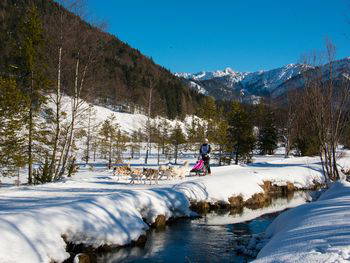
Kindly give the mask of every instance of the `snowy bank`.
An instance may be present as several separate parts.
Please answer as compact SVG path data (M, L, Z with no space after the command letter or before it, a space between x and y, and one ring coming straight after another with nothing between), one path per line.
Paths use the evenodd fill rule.
M195 180L182 183L175 186L175 189L185 193L190 200L197 201L206 201L211 203L220 202L224 202L228 203L229 198L235 196L242 196L244 201L250 198L255 194L264 193L263 185L265 181L271 182L271 184L279 186L285 186L289 183L293 184L298 189L312 189L315 185L324 183L324 179L322 173L322 169L317 158L309 157L304 157L300 158L293 158L287 159L283 158L267 159L245 166L237 165L218 167L214 168L214 173L218 175L213 177L209 176L203 177Z
M268 228L266 234L267 238L271 237L270 241L265 245L258 255L256 262L341 262L350 262L350 183L346 182L336 182L315 202L303 205L288 211L278 216Z
M64 240L77 244L82 243L87 246L97 247L104 246L117 246L125 245L137 240L149 228L145 221L149 224L153 223L157 215L163 215L167 218L179 216L190 216L191 212L188 208L188 202L184 195L170 189L156 189L135 191L120 190L120 193L74 201L68 201L61 204L52 206L44 202L41 209L19 208L14 210L2 211L0 219L0 262L62 262L70 256L65 250L66 246Z
M16 187L0 189L0 262L61 262L69 257L65 241L77 244L82 243L87 246L97 247L104 246L118 246L125 245L137 240L149 227L155 220L157 216L162 215L167 219L171 217L190 216L190 201L227 202L230 197L241 195L244 200L264 191L262 185L266 180L279 185L286 185L289 181L301 188L310 188L317 182L323 181L320 165L317 158L292 158L288 159L272 157L258 157L257 163L247 166L212 167L213 175L204 177L188 177L183 181L161 181L159 185L130 185L127 180L117 181L110 171L101 169L96 171L82 170L72 178L65 181L30 187Z

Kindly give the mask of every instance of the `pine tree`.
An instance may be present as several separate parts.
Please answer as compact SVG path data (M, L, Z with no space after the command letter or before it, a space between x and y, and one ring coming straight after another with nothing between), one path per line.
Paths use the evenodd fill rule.
M204 119L208 121L212 119L215 119L218 115L218 113L216 105L215 100L213 97L207 96L208 97L204 97L202 105L199 110L199 116Z
M100 146L101 152L108 160L108 167L110 170L112 166L113 150L113 145L117 132L114 122L115 120L114 116L111 116L103 122L101 126L99 134L100 136Z
M118 162L122 162L123 157L123 153L127 147L128 136L122 132L119 125L115 121L114 115L110 115L102 124L99 132L100 138L100 148L101 152L105 157L108 161L108 166L110 170L112 166L112 161L114 160Z
M117 126L115 136L113 141L114 155L116 159L117 162L119 163L123 161L123 153L126 149L127 148L127 144L128 136L122 132L119 126Z
M167 146L168 146L169 138L170 126L167 120L165 118L160 122L159 126L160 132L160 136L161 152L162 154L166 154Z
M230 147L232 151L235 156L235 164L238 164L238 161L241 160L244 162L251 162L252 152L254 148L255 138L253 132L253 126L251 122L250 118L248 114L240 103L234 102L232 106L232 109L230 113L228 125L229 126L228 131L228 136Z
M179 123L176 123L176 124L173 130L172 131L170 138L170 140L174 148L174 154L175 164L177 164L178 154L180 148L182 144L186 143L186 139L181 127Z
M37 10L35 6L33 5L27 9L25 14L20 22L19 30L18 49L18 53L17 64L14 68L16 69L16 75L27 98L28 102L27 122L28 138L28 147L27 151L28 155L27 159L28 169L28 183L32 184L32 174L34 157L34 153L33 149L34 145L34 140L36 129L36 122L35 118L45 100L44 92L47 88L48 84L46 77L44 73L45 66L43 63L43 56L44 40L42 23Z
M14 79L6 79L0 77L0 167L6 167L9 173L14 174L15 170L25 165L26 158L25 151L25 140L21 133L24 127L24 121L25 113L27 110L27 101L23 94L18 87Z
M228 124L226 120L224 119L220 119L211 125L213 125L213 132L211 136L209 136L209 141L212 142L212 152L216 152L218 153L218 157L219 165L221 166L223 162L226 162L225 153L230 150L229 149L228 144L229 146L228 133Z
M207 129L205 121L199 119L192 115L192 119L190 124L186 125L187 140L188 146L187 148L193 151L198 151L198 150L206 137Z
M261 113L262 115L262 122L260 128L259 126L258 145L260 152L260 154L264 155L267 154L272 155L277 147L278 139L278 134L273 113L270 109L265 106L265 107Z
M350 148L350 123L347 123L347 127L346 125L345 130L343 136L341 140L341 142L344 146L345 147L348 149Z
M155 121L153 128L154 128L153 133L153 141L156 145L157 151L157 163L159 166L160 161L160 157L162 146L162 142L161 123L158 123L158 125Z
M139 131L133 131L129 139L130 142L129 143L131 158L133 159L135 157L135 153L138 152L139 154L141 147L141 143L142 139Z

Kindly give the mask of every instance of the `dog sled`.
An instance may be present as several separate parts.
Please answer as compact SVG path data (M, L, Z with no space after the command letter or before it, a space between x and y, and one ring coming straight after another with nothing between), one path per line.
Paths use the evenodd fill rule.
M205 176L207 173L207 169L203 160L201 159L199 160L198 160L196 164L194 166L190 171L190 175L191 173L197 176Z

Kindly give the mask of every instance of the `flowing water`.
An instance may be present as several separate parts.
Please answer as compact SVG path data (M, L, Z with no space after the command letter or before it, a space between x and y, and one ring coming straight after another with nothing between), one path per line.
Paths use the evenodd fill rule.
M295 192L293 196L275 198L269 206L264 208L253 210L245 208L239 213L233 213L228 211L214 212L204 215L200 218L194 219L179 219L166 226L164 230L152 230L147 235L147 241L144 247L131 247L121 248L114 251L97 255L97 262L205 262L248 262L254 259L245 256L237 254L235 248L237 241L245 238L248 239L251 235L256 234L263 233L276 216L283 210L300 205L310 200L310 195L305 192Z

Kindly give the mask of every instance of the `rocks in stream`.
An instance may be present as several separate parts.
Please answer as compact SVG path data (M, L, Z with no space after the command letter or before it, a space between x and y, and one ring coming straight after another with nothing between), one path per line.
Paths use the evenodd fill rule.
M264 233L260 233L262 234L257 234L253 235L245 236L238 238L236 240L234 248L235 252L239 255L243 255L245 257L252 259L256 258L257 255L262 248L268 241L266 238Z
M284 185L276 185L269 181L264 181L262 186L264 192L255 194L251 197L245 201L241 195L236 196L232 196L228 198L228 202L218 202L212 203L205 201L191 201L190 209L200 214L205 214L211 211L228 210L233 214L242 212L243 208L246 207L252 209L256 209L265 207L271 204L272 198L282 196L287 197L287 199L293 198L294 192L298 190L310 190L308 189L298 189L292 182L288 182ZM319 183L318 187L322 186Z
M247 199L244 203L245 206L251 209L256 209L268 206L270 203L271 205L271 197L268 195L264 193L255 193L251 198Z
M74 258L74 263L91 263L93 262L90 255L84 253L81 253L77 254Z
M210 203L205 201L200 201L198 202L191 202L191 204L190 209L200 214L204 214L209 212L211 208L210 207Z
M157 229L161 228L165 228L166 224L167 221L165 216L163 215L158 215L155 220L156 221L152 224L152 228L153 227Z

